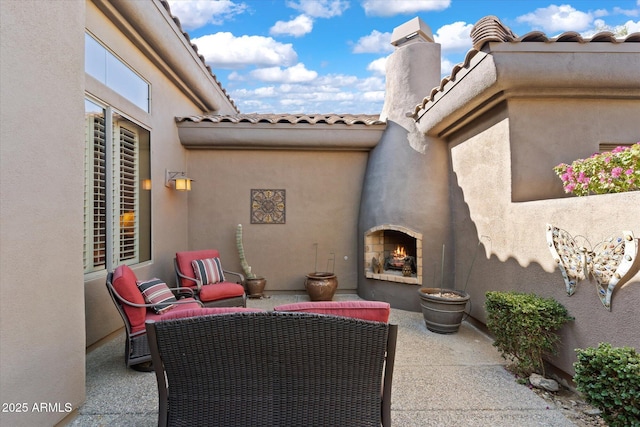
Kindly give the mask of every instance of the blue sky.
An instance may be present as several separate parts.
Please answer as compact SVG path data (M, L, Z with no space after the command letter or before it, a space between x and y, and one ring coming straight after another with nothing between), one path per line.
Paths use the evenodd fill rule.
M495 15L518 36L534 31L542 31L551 37L566 31L574 31L588 37L597 32L606 30L619 33L624 29L629 33L640 32L640 0L575 0L559 1L521 0L174 0L169 0L172 13L180 22L242 113L380 114L384 100L386 59L393 51L390 41L392 29L418 16L431 28L436 42L442 45L442 75L447 77L455 64L462 62L471 45L469 34L474 24L484 16Z

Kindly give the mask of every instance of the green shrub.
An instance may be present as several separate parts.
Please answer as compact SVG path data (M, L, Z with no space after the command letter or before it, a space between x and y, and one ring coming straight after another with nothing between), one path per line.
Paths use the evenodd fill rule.
M573 319L568 313L565 307L552 298L543 298L537 295L514 292L486 292L487 328L495 336L494 346L500 350L503 358L514 362L514 370L516 374L528 377L533 372L544 374L544 366L543 359L545 355L558 353L555 346L560 340L555 331L568 321Z
M612 348L610 344L600 343L598 348L576 349L578 361L574 363L575 374L574 378L578 391L584 394L585 398L588 402L602 411L602 416L609 426L613 427L622 426L640 426L640 355L632 348L628 347Z

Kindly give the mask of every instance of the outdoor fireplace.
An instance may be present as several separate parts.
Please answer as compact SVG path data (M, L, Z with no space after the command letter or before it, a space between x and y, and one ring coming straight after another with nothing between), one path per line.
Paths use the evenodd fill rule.
M411 284L422 284L422 235L405 227L396 225L383 225L369 229L364 236L364 255L365 277L378 280Z

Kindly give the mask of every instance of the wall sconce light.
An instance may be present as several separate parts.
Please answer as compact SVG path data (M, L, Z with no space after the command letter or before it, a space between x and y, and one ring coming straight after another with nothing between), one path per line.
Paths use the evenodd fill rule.
M143 179L141 182L141 188L144 190L151 190L152 186L152 182L151 179Z
M177 171L179 172L174 172L166 170L165 173L165 186L170 188L172 187L171 182L175 183L174 184L174 188L179 191L191 191L191 182L195 180L187 177L185 172Z

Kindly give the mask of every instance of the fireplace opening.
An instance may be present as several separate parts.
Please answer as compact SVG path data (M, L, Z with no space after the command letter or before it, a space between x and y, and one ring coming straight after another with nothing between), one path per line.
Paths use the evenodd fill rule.
M422 283L422 235L402 226L387 225L372 228L364 235L365 243L364 257L365 273L366 278L405 283Z

